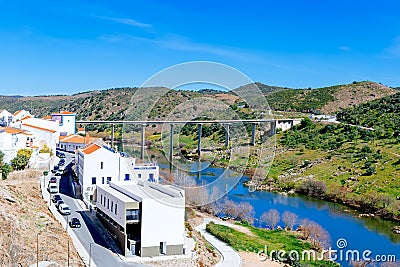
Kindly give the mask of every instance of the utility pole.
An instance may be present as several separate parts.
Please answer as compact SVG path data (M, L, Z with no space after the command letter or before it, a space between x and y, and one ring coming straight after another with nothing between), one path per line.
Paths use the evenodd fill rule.
M70 251L70 247L69 238L68 241L68 252L67 256L68 254L67 259L67 267L71 266L70 265L70 260L69 262L70 258L69 260Z
M37 254L36 261L36 266L39 267L39 263L38 265L39 261L39 244L38 240L39 232L37 234L37 242L36 246L37 244L36 248L37 252L36 250Z

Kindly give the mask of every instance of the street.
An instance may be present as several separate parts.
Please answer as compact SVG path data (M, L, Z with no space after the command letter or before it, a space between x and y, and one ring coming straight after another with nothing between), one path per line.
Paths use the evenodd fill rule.
M59 194L64 202L71 208L71 214L62 216L65 222L67 222L74 217L78 218L81 223L81 227L72 229L88 254L91 259L91 263L88 265L101 267L120 266L144 266L136 263L122 261L118 255L109 249L116 246L115 244L109 245L110 240L104 237L104 230L98 228L99 224L92 221L97 219L94 215L94 210L92 212L81 207L78 201L72 196L71 173L72 160L75 155L65 152L65 173L61 176L56 176L59 184ZM45 179L44 184L47 186L50 177L55 174L50 173ZM50 201L51 205L55 207L55 203ZM68 222L66 227L69 227Z

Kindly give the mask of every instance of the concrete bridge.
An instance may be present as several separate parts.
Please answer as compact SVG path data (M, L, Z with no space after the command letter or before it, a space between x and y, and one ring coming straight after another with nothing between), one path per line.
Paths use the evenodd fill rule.
M145 142L145 129L147 125L152 124L166 124L170 125L170 143L169 158L172 162L173 152L173 131L174 125L184 124L197 124L198 128L197 132L198 140L197 152L200 157L201 153L201 140L202 124L213 124L217 123L225 126L225 146L228 147L229 146L230 136L229 129L230 125L235 124L251 123L252 127L252 131L250 144L253 146L255 145L256 129L257 124L266 123L270 123L270 136L275 135L278 128L284 131L289 129L295 125L299 124L302 119L298 118L296 119L261 119L239 120L209 120L187 121L159 121L155 120L137 121L76 121L76 124L108 124L112 126L112 130L111 145L113 148L114 134L114 129L115 125L123 124L138 125L142 126L141 133L141 152L140 156L142 160L144 158Z

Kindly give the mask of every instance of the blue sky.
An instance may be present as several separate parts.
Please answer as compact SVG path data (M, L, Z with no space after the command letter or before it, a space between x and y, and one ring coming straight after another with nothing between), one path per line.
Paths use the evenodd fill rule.
M364 80L371 80L391 86L400 86L400 1L337 0L311 1L289 0L259 1L175 1L171 3L164 1L111 1L79 0L62 1L0 0L0 94L36 95L41 94L69 94L89 90L128 86L138 86L155 73L174 64L198 60L220 62L238 69L254 80L268 84L299 88L308 87L318 87Z

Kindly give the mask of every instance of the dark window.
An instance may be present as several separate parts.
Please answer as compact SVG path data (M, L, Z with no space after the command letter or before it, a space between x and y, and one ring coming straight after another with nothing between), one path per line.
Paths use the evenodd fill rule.
M111 201L111 212L113 212L113 201Z
M109 209L109 199L107 199L107 209Z
M111 177L107 177L107 183L108 185L111 181Z
M140 216L140 210L134 209L129 209L127 210L126 211L126 220L139 220Z
M96 183L96 177L92 177L92 185L95 185Z
M123 180L127 181L130 180L130 174L125 174L125 179Z
M139 180L142 176L141 173L139 173L138 176Z
M151 173L150 175L149 173L149 177L148 181L153 182L155 182L154 176L155 175Z
M116 202L115 205L115 215L117 215L117 207L118 207Z
M103 169L103 162L101 162L101 169Z
M104 181L104 177L102 177L102 184L104 184L105 180Z

